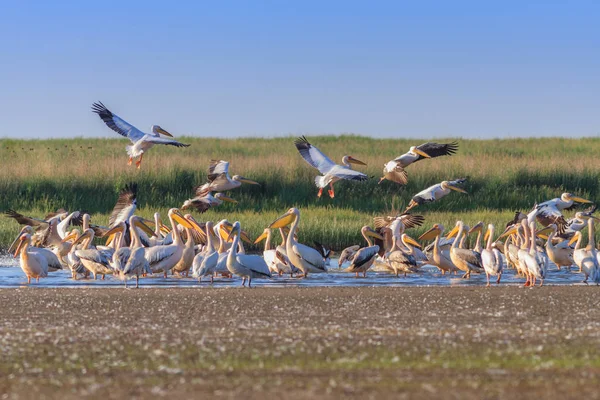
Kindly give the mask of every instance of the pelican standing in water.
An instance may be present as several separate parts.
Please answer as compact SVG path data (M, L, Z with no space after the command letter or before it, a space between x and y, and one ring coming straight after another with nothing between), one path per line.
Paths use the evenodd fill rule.
M221 192L231 190L240 187L244 183L256 185L259 185L259 183L239 175L229 176L229 162L222 160L210 160L208 174L207 178L208 182L201 186L195 191L198 193Z
M480 253L476 252L472 250L459 248L458 244L464 233L465 227L463 221L457 221L454 229L449 233L448 237L456 237L450 249L450 256L452 261L455 266L464 272L463 278L470 278L470 276L473 271L477 272L481 272L483 268Z
M28 232L19 236L19 243L14 254L16 258L18 254L20 258L20 266L27 277L28 283L31 283L31 278L35 278L37 282L39 282L39 278L48 276L48 264L46 258L33 251L28 251L31 244L31 236Z
M595 281L599 272L599 266L598 253L595 247L594 228L594 223L595 217L588 219L588 246L581 248L582 237L583 237L581 232L576 232L576 233L568 244L571 244L576 241L576 245L573 254L573 258L575 262L579 267L580 271L584 273L585 278L582 282L586 283L590 277Z
M433 248L429 261L441 270L443 275L447 272L450 273L460 271L453 263L450 256L450 249L442 249L440 243L441 237L445 229L442 224L435 224L431 229L419 237L419 240L429 240L434 237Z
M287 212L272 223L268 228L282 228L291 224L291 228L287 236L286 245L287 256L293 265L302 271L302 276L307 277L309 272L316 273L326 272L325 261L320 253L313 248L297 242L295 237L300 221L300 211L295 208L290 208Z
M563 265L569 270L571 266L574 263L573 258L573 249L569 247L559 247L554 244L554 239L557 234L557 229L558 229L556 224L552 224L549 226L552 230L547 239L546 246L546 251L551 261L557 266L559 271Z
M315 183L319 190L317 196L321 197L323 189L329 185L330 190L328 191L330 198L334 198L335 194L333 184L338 181L343 179L347 180L366 181L368 178L366 174L351 169L351 164L366 165L365 163L348 155L344 156L342 160L342 165L336 164L317 148L311 145L306 138L303 136L295 140L294 144L304 160L312 166L318 169L322 176L315 177Z
M458 150L458 143L455 142L444 144L430 142L417 146L411 146L408 152L384 164L383 177L379 179L379 183L386 179L406 186L408 178L405 168L415 162L428 158L433 158L448 155L452 155Z
M100 101L92 105L92 111L98 115L110 129L127 138L132 142L132 145L126 147L129 158L128 165L132 164L134 158L140 157L136 164L138 170L141 166L144 153L156 144L169 145L179 147L188 147L190 144L184 144L173 139L166 139L160 136L161 134L172 138L172 135L158 125L152 125L151 129L151 133L144 133L118 116L107 109Z
M484 238L486 242L486 247L481 252L481 262L486 274L487 284L486 286L490 287L490 276L497 276L496 284L499 284L501 279L503 268L502 256L499 250L494 245L494 237L495 229L493 224L489 224L486 232Z
M378 233L368 226L363 226L361 229L361 233L368 245L358 250L351 260L351 264L348 268L347 272L354 272L357 279L361 271L364 277L366 277L367 270L372 266L379 252L379 245L373 245L371 238L377 238L383 241L383 237Z
M240 227L240 223L236 221L233 225L228 240L233 236L233 243L231 248L227 257L227 268L230 272L243 278L242 283L243 287L247 278L248 280L248 286L250 289L252 278L271 278L271 273L264 259L257 255L238 254L237 249L239 244L241 228Z
M466 178L462 178L451 181L443 181L440 183L429 187L413 196L405 212L419 205L436 201L447 195L452 191L456 191L462 193L467 193L465 190L457 186L467 181Z

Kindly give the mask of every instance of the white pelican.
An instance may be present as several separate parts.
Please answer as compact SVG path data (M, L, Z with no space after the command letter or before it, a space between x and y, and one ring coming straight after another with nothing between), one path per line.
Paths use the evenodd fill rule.
M486 274L487 286L490 286L490 276L497 276L496 284L499 284L501 279L503 268L502 256L499 250L494 245L494 237L495 229L493 224L489 224L484 239L486 242L486 247L481 252L481 262Z
M593 204L591 207L583 211L576 213L574 217L569 219L566 223L566 230L561 234L556 237L567 239L571 239L575 232L583 230L587 225L587 219L593 216L593 214L596 210L597 206Z
M199 282L200 282L203 276L211 276L211 283L213 282L217 264L219 257L219 253L214 246L214 227L212 221L207 221L205 225L207 240L207 244L203 252L196 255L193 261L193 277L198 278Z
M442 181L441 183L431 186L424 190L416 194L411 200L405 212L417 206L422 204L436 201L449 194L452 190L467 194L466 193L468 192L456 186L465 182L467 178L456 179L458 180L448 181Z
M584 273L585 278L583 282L586 283L591 276L593 281L596 281L599 270L599 263L597 249L596 251L594 240L594 223L595 217L588 219L588 245L581 249L582 236L582 232L577 232L573 237L569 243L577 242L573 253L573 259L580 269L580 271Z
M271 278L271 273L263 258L257 255L238 254L237 250L240 239L240 223L236 221L233 225L229 236L233 238L233 243L231 248L227 257L227 267L230 272L243 278L242 283L243 287L247 278L248 280L248 287L251 287L251 282L252 278Z
M52 272L63 268L63 264L62 260L58 257L56 253L46 248L35 247L29 244L28 251L30 253L37 253L41 257L45 258L46 262L48 266L48 272ZM22 235L29 234L31 239L34 234L34 229L30 226L26 224L21 230L17 237L8 248L8 253L12 253L16 245L21 242ZM64 240L64 242L70 250L72 237L68 235Z
M548 270L548 256L542 251L538 251L536 241L536 222L532 220L529 224L530 234L530 244L529 255L532 257L526 257L524 261L527 267L529 279L529 286L535 286L536 279L540 279L540 286L542 286Z
M240 187L242 183L246 183L250 184L259 185L259 183L251 180L239 175L229 176L229 162L222 160L210 160L210 163L207 176L208 182L196 189L196 195L213 192L221 192L231 190Z
M342 160L342 165L336 164L318 149L310 144L304 136L295 140L294 144L304 160L312 166L318 169L322 176L315 177L315 185L319 188L318 197L321 197L323 189L329 185L331 189L327 192L332 199L335 195L333 185L337 181L343 179L348 180L365 181L369 177L365 174L351 169L351 164L366 165L365 163L354 158L348 155L344 156Z
M136 279L136 288L139 288L139 276L148 273L152 273L148 262L145 257L145 248L141 246L141 242L137 228L150 230L139 217L132 215L129 219L129 228L131 239L131 247L119 247L112 256L113 268L119 273L119 277L124 281L126 288L128 276L135 275ZM124 244L125 228L125 223L121 221L120 226L122 230L119 240L121 246Z
M93 229L89 228L84 231L75 244L78 242L83 242L83 248L75 251L75 254L79 259L81 263L93 276L95 281L98 274L102 275L103 280L107 274L112 274L114 271L110 265L112 261L112 253L105 251L91 248L95 235Z
M457 222L453 230L449 233L448 237L456 237L450 249L450 256L452 261L455 266L465 273L462 278L470 278L471 272L481 272L483 268L481 262L481 254L472 250L459 248L458 244L464 233L465 227L463 221L457 221Z
M238 202L235 200L230 198L222 193L218 193L214 196L209 192L200 192L198 188L196 191L196 197L186 200L182 206L182 210L186 210L191 207L195 208L198 212L203 213L212 208L221 205L224 201L236 204Z
M361 271L364 277L366 277L367 270L372 266L377 256L380 249L378 245L373 245L371 238L377 238L383 241L383 237L378 233L368 226L363 226L361 229L361 234L367 242L367 247L360 248L355 254L351 260L351 263L347 270L349 272L354 272L357 279Z
M48 265L45 257L42 256L35 252L28 251L31 244L31 235L27 233L20 235L18 246L14 254L15 258L18 254L20 257L20 266L27 277L28 283L31 283L31 278L35 278L37 282L39 282L39 278L48 276Z
M177 263L172 269L172 273L181 274L185 272L187 278L189 275L189 271L192 266L193 261L195 257L195 244L193 236L192 229L188 227L184 227L187 236L183 251L180 259ZM184 216L189 222L188 215L191 217L189 214Z
M175 266L183 254L184 246L177 224L181 225L188 228L193 228L193 226L188 220L183 217L178 209L174 208L169 210L168 215L170 221L173 238L173 243L170 245L162 245L146 248L145 253L146 260L149 262L151 269L154 273L163 271L165 279L167 276L167 272Z
M173 136L158 125L152 125L151 129L151 133L144 133L135 127L111 112L100 102L92 104L92 111L98 114L99 116L110 129L127 138L132 142L132 145L126 147L129 158L128 164L131 165L134 158L140 157L136 164L137 168L141 167L142 160L144 153L154 146L155 144L170 145L178 147L188 147L190 144L184 144L172 139L161 138L160 134L171 137Z
M555 245L553 241L557 234L557 229L558 229L556 224L551 224L549 227L553 230L548 237L545 248L549 258L557 267L560 270L562 266L566 266L568 271L573 263L573 249L569 247L559 247Z
M469 228L468 235L469 235L475 232L477 232L477 236L476 240L475 245L473 248L474 251L481 253L483 249L482 240L484 223L480 221L470 229ZM466 234L465 237L467 236Z
M270 271L279 275L282 275L285 270L289 269L287 265L286 259L283 254L279 253L277 249L274 249L271 244L272 240L272 232L270 228L265 228L260 236L256 239L254 243L257 244L265 239L265 243L263 253L263 257L268 266Z
M354 245L346 248L342 251L338 260L338 269L341 269L342 265L346 262L351 262L353 258L357 251L361 248L360 245Z
M403 185L407 184L408 178L405 169L408 166L413 163L426 158L433 158L448 155L453 155L458 149L458 143L454 142L445 144L441 144L430 142L417 146L411 146L408 152L384 164L383 177L379 179L379 183L386 179Z
M414 239L403 233L398 237L395 233L393 236L393 242L392 249L400 248L398 241L400 241L405 249L393 250L387 254L387 264L398 278L399 272L403 272L405 278L408 272L417 272L419 268L417 261L414 256L414 247L421 247Z
M448 249L443 249L441 245L440 246L441 237L445 229L442 224L435 224L432 228L420 236L418 240L429 240L434 239L433 245L431 253L431 257L428 257L430 262L441 270L442 274L456 272L460 270L453 264L450 255L449 244Z
M571 209L574 205L574 203L592 203L591 201L574 195L570 193L563 193L560 198L555 198L541 203L536 207L538 208L537 219L543 226L547 226L553 223L557 224L560 232L564 231L567 223L562 214L562 210Z
M295 237L300 221L300 211L295 208L290 208L287 212L272 223L268 228L282 228L287 225L291 224L291 229L287 236L286 245L287 256L293 265L302 271L303 277L307 277L308 273L317 273L326 272L325 261L320 253L315 249L297 242Z

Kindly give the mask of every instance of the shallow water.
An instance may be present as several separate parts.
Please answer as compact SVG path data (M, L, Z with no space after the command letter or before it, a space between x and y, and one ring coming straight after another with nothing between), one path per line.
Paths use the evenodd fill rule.
M355 278L354 274L337 269L337 259L331 259L331 267L327 273L311 274L306 279L290 278L289 275L281 277L277 276L269 280L256 279L252 281L253 286L274 287L314 287L335 286L339 287L378 286L482 286L486 284L485 274L475 274L469 279L461 279L460 275L442 275L436 267L427 265L422 267L419 273L408 274L406 278L401 275L399 279L387 272L380 265L368 271L366 278ZM33 283L29 286L50 288L65 287L113 287L124 286L123 282L117 278L107 275L105 280L82 279L76 280L71 279L70 271L63 270L49 273L49 277L40 279L39 283ZM27 286L27 279L18 265L18 260L4 256L0 256L0 288L11 288ZM170 276L166 280L161 273L140 280L140 287L188 287L211 286L206 277L200 285L196 279ZM552 266L543 285L582 285L583 275L577 272L573 267L569 273L565 269L558 271ZM501 285L520 285L524 284L524 278L517 277L512 269L504 270ZM232 287L241 285L241 279L236 277L232 279L222 278L215 278L213 287ZM128 283L135 285L135 279Z

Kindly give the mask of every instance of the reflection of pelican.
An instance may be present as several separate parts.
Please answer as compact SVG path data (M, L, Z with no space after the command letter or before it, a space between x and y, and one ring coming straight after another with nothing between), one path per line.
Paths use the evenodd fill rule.
M257 255L238 254L237 250L240 239L240 223L236 221L233 225L229 236L233 238L233 243L231 248L227 257L227 267L230 272L243 278L242 287L245 283L246 279L248 279L248 287L251 287L251 282L252 278L271 278L271 273L263 258Z
M28 283L31 283L31 278L35 278L39 282L39 277L47 277L48 273L48 265L46 259L35 252L28 251L31 244L31 234L25 233L20 236L18 245L14 255L16 257L18 253L20 260L20 266L27 277Z
M329 195L332 199L335 195L333 185L337 181L342 179L349 180L364 181L368 179L366 174L351 169L351 164L366 165L365 163L348 155L344 156L342 160L342 165L336 164L317 148L310 144L305 137L300 137L294 143L299 152L306 162L319 170L319 172L324 175L315 177L315 185L319 188L318 197L320 197L324 188L330 185Z
M313 248L297 242L295 237L300 221L300 211L295 208L290 208L287 212L272 223L268 228L283 228L291 223L291 229L287 236L286 246L287 256L293 265L302 271L305 278L309 272L314 273L326 272L325 261L320 253Z
M187 147L190 145L181 143L173 139L166 139L161 137L160 134L171 137L173 136L158 125L152 125L151 129L151 133L146 134L111 112L100 102L92 104L92 111L98 114L107 126L114 131L130 140L132 145L125 147L129 156L129 166L133 161L133 159L139 157L139 159L136 163L137 169L141 167L142 160L144 153L156 144L169 145L179 147Z

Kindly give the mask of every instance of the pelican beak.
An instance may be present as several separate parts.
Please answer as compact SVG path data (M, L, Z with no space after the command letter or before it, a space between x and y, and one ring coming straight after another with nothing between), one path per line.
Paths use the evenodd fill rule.
M517 233L518 229L519 228L515 226L508 229L498 237L498 240L513 234Z
M467 194L467 192L463 189L456 186L451 185L447 185L448 188L455 191Z
M238 201L226 196L221 195L219 198L219 199L223 201L232 203L237 204L238 202Z
M368 236L379 239L380 240L384 240L383 236L379 234L379 233L374 230L370 228L369 229L367 232Z
M455 226L449 233L447 236L447 238L452 238L456 236L459 230L459 227L457 226Z
M537 232L537 236L546 240L547 240L548 236L547 235L554 230L554 228L550 226L549 226L542 229Z
M136 227L138 227L143 231L149 236L152 237L152 236L156 236L155 232L141 219L137 220L135 222Z
M107 231L104 235L105 237L109 237L113 235L118 232L122 232L123 230L122 226L121 225L117 225ZM83 236L82 234L80 237Z
M292 213L288 212L282 216L277 219L269 225L269 228L282 228L292 223L295 219L295 215Z
M579 197L575 196L571 196L571 200L572 200L579 203L592 203L592 201Z
M69 241L72 240L76 239L78 237L78 233L77 232L73 230L63 238L61 242L64 243Z
M415 148L414 152L419 155L426 158L431 158L431 156L424 152L425 151L420 150L417 148Z
M542 239L544 240L548 240L548 236L544 234L539 233L538 232L537 237Z
M568 243L569 247L570 246L578 240L580 235L581 235L578 231L570 240Z
M25 231L26 227L22 228L15 240L12 242L8 249L8 253L11 253L13 248L18 241L20 240L21 236Z
M173 137L173 135L169 133L169 132L161 128L158 128L157 131L161 134L169 137Z
M107 239L105 243L105 246L109 246L113 241L115 237L114 233L113 235L110 235Z
M196 220L189 214L184 216L193 227L193 229L197 231L201 236L201 237L206 238L206 235L204 230Z
M193 229L193 227L187 219L185 219L179 210L175 210L172 214L174 220L181 225L187 228L192 229Z
M431 240L435 238L435 237L439 235L440 231L435 225L434 227L433 227L424 233L419 237L419 240Z
M239 180L241 182L249 184L260 185L258 182L242 177L240 177Z
M16 250L14 254L15 259L16 258L20 251L23 245L24 241L25 240L20 237L19 238L19 243Z
M487 241L490 235L490 230L488 229L485 234L484 237L484 241Z
M161 223L160 230L165 236L168 235L171 231L171 229L167 226Z
M229 233L227 238L227 242L229 242L231 241L233 236L236 232L239 233L238 229L231 229L233 228L232 226L228 226L229 230Z
M348 158L348 162L354 164L360 165L364 165L366 166L367 164L361 161L350 156Z
M404 235L404 241L420 249L421 247L421 245L415 240L409 236L405 234Z
M254 242L254 244L256 244L267 238L268 234L267 232L263 232Z

